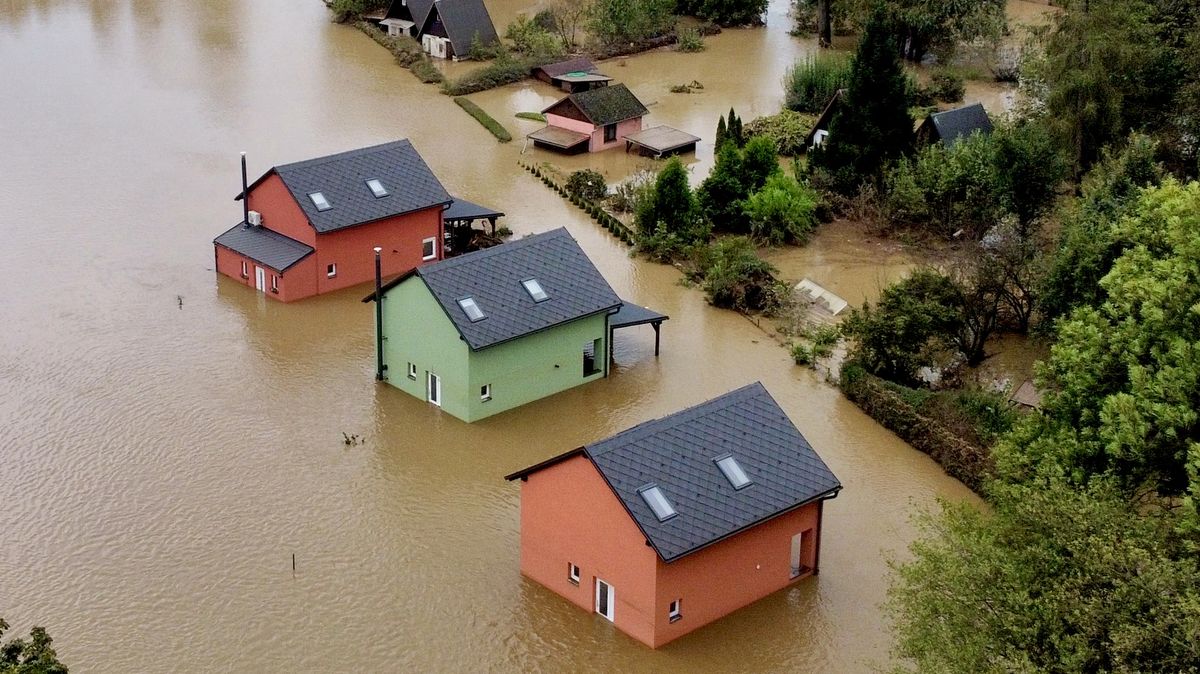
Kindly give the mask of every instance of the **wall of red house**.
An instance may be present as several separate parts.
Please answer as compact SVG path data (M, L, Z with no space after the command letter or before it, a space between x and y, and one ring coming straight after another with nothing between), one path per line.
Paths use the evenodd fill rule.
M595 612L595 579L602 579L612 586L615 595L614 622L619 629L648 645L653 645L655 590L655 564L658 558L628 514L588 459L583 456L577 456L529 475L521 485L521 573L590 612ZM580 568L580 581L577 586L568 580L568 566L571 562Z
M420 211L397 216L316 236L315 248L317 293L325 293L374 280L374 246L382 247L381 265L384 278L406 272L419 265L442 258L442 210L440 205ZM426 261L422 259L423 241L428 238L434 239L434 259ZM336 277L326 276L329 264L336 264Z
M658 560L652 646L657 647L714 621L812 574L810 570L795 578L791 577L791 549L793 536L807 530L819 537L819 503L812 503L758 525L739 534L668 564ZM801 555L801 564L811 569L815 566L818 539L814 538ZM680 619L672 623L669 618L670 602L680 599Z
M218 272L254 290L256 286L255 279L255 266L262 266L266 274L265 280L267 289L264 294L273 299L284 302L294 301L316 294L316 263L312 256L307 257L294 265L285 272L281 273L254 261L219 245L215 246L216 268ZM270 292L272 275L276 276L278 292ZM242 262L246 264L247 276L242 276Z
M314 247L316 246L316 232L282 180L277 174L271 174L264 181L250 190L249 209L257 211L263 215L263 226L267 228Z

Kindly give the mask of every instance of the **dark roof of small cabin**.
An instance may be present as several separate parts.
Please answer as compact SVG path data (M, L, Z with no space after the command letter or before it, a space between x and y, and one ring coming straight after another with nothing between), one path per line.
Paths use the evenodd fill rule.
M404 18L400 15L406 12L415 24L419 24L423 22L433 4L432 0L393 0L388 9L387 14L387 18Z
M970 105L942 112L931 114L926 123L932 123L938 137L945 146L950 147L960 138L967 136L977 130L985 134L991 133L993 126L991 121L981 103Z
M242 222L213 239L215 244L220 245L246 257L281 272L289 268L314 251L312 247L284 235L259 226L247 226Z
M623 303L566 229L558 229L423 266L388 283L381 290L383 295L413 275L419 276L472 350L479 350L584 317L617 309ZM472 323L457 302L467 297L472 297L486 318ZM536 303L522 284L524 280L536 278L550 299ZM372 293L364 301L376 298Z
M472 220L484 218L497 218L506 215L492 208L476 204L467 200L455 197L452 204L443 212L443 217L444 221Z
M646 115L648 110L623 83L571 94L542 111L547 112L567 101L572 103L596 126L602 126Z
M405 139L274 167L251 185L251 190L273 173L278 175L317 232L325 233L393 216L450 203L452 199L409 140ZM319 211L308 196L320 191L332 206L329 210ZM365 182L370 179L378 179L389 194L377 199Z
M569 73L582 72L595 72L598 68L591 60L585 57L581 57L572 59L543 65L535 67L531 70L535 73L540 70L553 79Z
M804 144L806 148L811 145L814 138L817 132L823 129L828 129L837 105L840 101L845 92L845 89L838 89L831 97L822 110L806 137Z
M490 16L482 0L436 0L421 22L421 31L425 32L428 28L429 18L435 10L438 13L456 55L464 57L468 55L475 36L478 35L482 44L487 45L497 42L498 37Z
M634 427L608 438L506 476L510 480L524 477L573 456L585 455L600 473L662 560L668 563L814 500L832 497L842 488L840 483L760 382L756 382L691 408ZM661 522L642 498L639 490L649 485L658 486L677 514ZM714 460L732 454L752 483L738 490L724 476Z

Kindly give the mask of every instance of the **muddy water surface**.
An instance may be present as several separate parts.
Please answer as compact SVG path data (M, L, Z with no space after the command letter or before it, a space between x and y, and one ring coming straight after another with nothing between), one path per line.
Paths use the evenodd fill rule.
M63 659L79 672L236 671L862 671L888 658L888 639L879 606L886 588L886 554L899 554L915 534L908 515L938 498L974 498L924 457L872 422L745 320L707 307L698 291L680 287L675 269L642 262L516 166L522 143L501 145L434 88L421 85L358 31L330 24L320 2L113 0L86 2L6 0L0 4L0 257L7 271L0 294L0 494L5 536L0 546L0 612L19 633L35 623L48 625ZM566 225L623 297L670 314L658 360L649 328L619 333L614 377L468 426L373 380L372 319L360 288L284 307L213 274L211 238L239 219L237 151L248 150L251 170L400 137L410 137L452 193L502 209L518 235ZM762 380L846 485L827 510L821 575L652 652L519 576L518 489L500 476L567 449L755 381ZM745 118L775 110L785 65L812 45L787 36L786 3L775 3L767 30L727 31L699 55L650 54L609 69L652 104L652 118L709 138L716 114L735 103ZM890 275L893 263L848 242L821 238L795 258L796 277L814 266L848 295ZM515 85L476 97L495 114L536 108L554 95L540 85ZM562 163L624 172L638 163L618 151ZM666 86L695 78L706 85L703 94L670 95ZM712 148L702 142L696 164L711 162ZM343 432L365 439L348 447Z

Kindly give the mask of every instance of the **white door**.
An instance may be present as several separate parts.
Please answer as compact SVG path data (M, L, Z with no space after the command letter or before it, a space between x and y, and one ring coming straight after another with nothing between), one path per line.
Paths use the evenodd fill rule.
M598 578L596 580L596 612L600 614L610 621L614 621L614 615L615 593L611 585Z
M439 376L429 371L427 382L427 398L429 402L437 406L441 407L441 385Z
M797 534L792 537L790 561L791 577L794 578L809 570L808 565L811 561L809 558L812 552L808 549L812 546L814 533L812 529L809 529Z
M266 292L266 277L265 270L259 266L255 266L255 286L258 291L262 292Z

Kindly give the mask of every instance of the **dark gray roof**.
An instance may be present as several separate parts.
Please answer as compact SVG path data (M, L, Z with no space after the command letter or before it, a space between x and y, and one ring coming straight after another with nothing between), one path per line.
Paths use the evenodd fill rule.
M640 325L668 320L669 316L632 303L623 301L621 308L610 318L610 327L615 329Z
M567 230L562 228L416 268L414 273L422 279L472 350L478 350L580 318L618 308L621 301ZM487 317L472 324L458 304L458 300L468 296L473 298ZM521 282L535 277L550 299L535 303ZM405 275L385 286L384 293L410 276Z
M817 498L832 496L842 485L762 385L754 383L689 409L639 425L600 442L587 445L584 450L660 556L667 563ZM637 491L648 484L657 484L678 515L660 522ZM736 491L713 460L731 452L753 483Z
M581 57L573 59L547 64L535 67L534 71L540 70L553 79L568 73L581 72L597 72L597 66L589 59L585 57Z
M587 91L574 93L556 103L542 112L548 111L565 101L571 101L595 126L602 126L645 115L649 111L645 107L624 84L617 84Z
M504 213L488 207L484 206L459 198L455 197L452 204L443 212L443 219L446 221L465 220L473 220L482 218L501 217Z
M475 36L478 35L483 45L489 45L499 40L489 14L482 0L436 0L430 12L437 11L456 55L463 57L468 55ZM426 30L428 23L428 15L422 23L422 31Z
M214 239L214 243L225 247L250 259L282 272L290 267L314 251L312 247L279 233L257 226L246 226L240 223Z
M947 111L931 114L929 118L937 131L938 136L945 146L950 147L961 137L968 136L977 129L987 135L994 128L981 102L970 105Z
M408 19L419 25L424 21L433 3L432 0L393 0L388 9L386 17L391 18Z
M440 182L417 152L409 140L401 140L275 167L252 185L251 189L273 172L278 174L315 229L324 233L397 215L449 203L451 198ZM308 195L321 191L332 207L328 210L319 212ZM377 199L365 183L372 178L379 179L389 195Z

